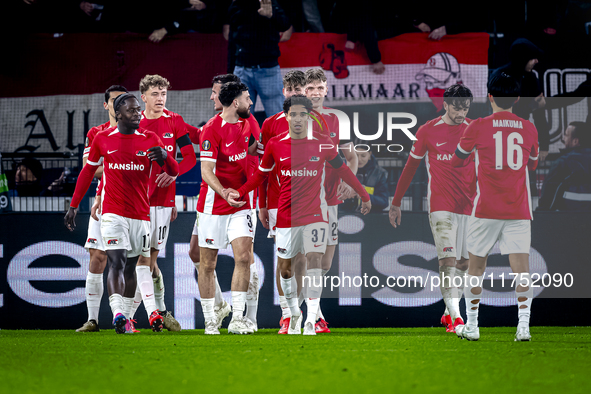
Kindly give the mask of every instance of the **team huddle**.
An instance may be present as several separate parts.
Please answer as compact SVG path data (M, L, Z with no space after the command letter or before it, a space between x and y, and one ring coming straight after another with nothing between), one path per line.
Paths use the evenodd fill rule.
M356 177L357 157L350 142L339 140L338 117L324 105L328 80L320 68L304 71L291 71L284 76L284 110L266 119L261 129L250 112L251 102L248 88L233 73L213 77L211 99L217 112L201 129L186 124L181 116L165 108L169 82L159 75L147 75L139 84L144 111L136 97L121 86L111 86L105 93L105 105L110 121L88 131L83 166L64 224L73 231L78 206L95 176L100 180L90 218L86 246L91 256L86 285L88 320L77 332L98 331L99 306L103 293L103 270L109 265L107 285L116 333L134 333L134 313L143 301L153 331L178 331L182 328L164 304L164 282L156 261L159 251L166 247L170 226L177 216L175 205L175 179L197 164L192 144L199 144L202 179L189 255L196 268L206 334L218 334L224 320L232 313L227 332L237 334L252 334L258 330L257 319L259 279L254 264L253 246L257 216L275 242L277 259L277 285L282 313L279 334L303 334L330 333L320 306L323 278L330 269L338 239L338 203L355 194L362 199L361 214L371 212L370 195ZM511 109L517 99L518 84L512 78L500 73L489 80L489 97L494 111L491 117L470 121L466 117L473 99L469 89L461 85L449 86L444 95L445 114L419 128L409 159L399 180L389 215L394 228L401 224L401 201L421 160L425 156L429 177L430 220L440 265L441 290L446 307L441 323L461 338L479 340L478 315L486 258L497 241L518 276L517 294L519 318L516 340L530 340L529 321L533 291L529 283L529 262L531 206L527 171L537 166L537 131L531 123L512 114ZM215 272L218 252L231 244L235 263L231 284L232 306L225 301ZM460 316L459 301L465 295L467 323ZM177 149L183 154L181 162L175 160ZM301 307L306 304L305 322Z

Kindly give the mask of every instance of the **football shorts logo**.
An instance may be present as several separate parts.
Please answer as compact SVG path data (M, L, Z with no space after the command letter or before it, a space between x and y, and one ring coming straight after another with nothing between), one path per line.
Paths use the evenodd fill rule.
M206 244L210 245L214 245L214 240L212 239L206 239Z
M309 161L318 162L320 160L319 157L315 156L311 156Z
M111 239L107 241L107 245L118 245L118 239Z
M209 140L205 140L204 142L203 140L202 146L202 150L209 150L211 148L211 144Z
M163 136L163 138L173 138L173 134L171 133L164 133Z
M444 249L443 247L443 252L453 252L453 247L445 247Z
M285 248L279 248L277 249L279 253L285 254L287 251Z
M93 238L88 238L87 243L95 244L97 243L97 239Z
M146 156L147 154L147 153L141 150L139 150L136 152L136 156Z

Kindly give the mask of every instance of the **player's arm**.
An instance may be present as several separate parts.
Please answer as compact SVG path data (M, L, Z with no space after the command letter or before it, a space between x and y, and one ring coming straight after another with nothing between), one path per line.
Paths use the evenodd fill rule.
M539 151L539 144L537 136L537 134L534 142L530 151L530 154L528 162L528 169L532 171L536 169L539 161L540 152Z
M177 145L179 146L183 159L178 165L179 169L179 176L187 172L194 167L197 161L195 153L189 136L186 134L177 139ZM156 179L156 183L158 187L167 187L171 185L177 178L170 175L165 172L163 172L158 175Z
M343 152L347 165L353 174L356 175L358 168L358 158L354 150L354 144L351 142L339 146L342 152Z
M91 142L89 140L88 135L86 138L86 142L85 147L83 153L83 166L85 166L87 162L90 151L91 146ZM101 178L102 178L103 171L103 167L99 166L96 171L95 173L95 177L100 179Z
M240 206L244 204L235 205L239 203L236 199L247 194L259 186L267 179L268 175L273 169L275 165L274 159L272 155L272 148L266 150L258 169L248 181L236 191L231 189L223 196L231 206Z
M93 143L86 165L81 170L77 180L75 190L67 213L64 218L64 225L72 232L76 226L75 219L78 207L91 184L95 173L97 169L102 163L102 155L101 155L98 147L95 147Z
M248 150L248 154L252 156L258 156L259 154L259 152L257 140L252 133L249 138L248 145L249 145Z
M473 151L474 153L476 142L476 131L480 123L480 119L474 121L465 129L450 164L454 167L463 167L470 164L470 158Z
M363 203L362 204L361 213L365 215L371 211L371 202L370 197L368 193L353 173L348 166L344 165L344 163L340 155L337 154L327 162L333 167L340 178L354 189L360 197Z

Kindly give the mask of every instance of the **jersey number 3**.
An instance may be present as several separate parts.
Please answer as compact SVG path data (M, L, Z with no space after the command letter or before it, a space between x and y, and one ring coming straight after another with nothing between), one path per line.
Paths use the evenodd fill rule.
M512 132L507 138L507 149L506 153L507 165L513 170L519 170L523 165L523 148L518 144L523 144L523 138L519 132ZM504 166L503 141L503 135L502 131L498 131L492 136L495 141L495 170L502 170Z

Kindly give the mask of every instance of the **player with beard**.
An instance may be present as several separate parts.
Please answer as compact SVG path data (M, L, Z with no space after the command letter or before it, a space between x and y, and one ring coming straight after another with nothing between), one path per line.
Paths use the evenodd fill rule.
M201 145L201 163L202 181L197 208L198 238L200 253L200 261L198 281L205 322L205 334L220 334L214 310L215 298L215 285L214 274L217 261L218 250L227 248L228 243L232 245L235 264L232 282L232 319L228 327L229 333L244 334L254 333L253 327L246 322L243 316L249 284L253 236L254 234L252 213L249 201L239 208L229 206L222 196L225 191L224 186L236 188L245 183L248 175L247 154L257 155L257 141L252 134L249 122L243 119L250 117L250 106L252 105L246 85L235 82L229 82L222 85L218 96L223 108L222 113L215 116L203 127L200 135Z
M455 169L451 165L451 157L464 131L471 121L466 117L473 99L471 91L463 85L455 84L445 90L443 106L446 114L429 121L418 129L415 142L409 155L408 160L398 182L389 213L390 222L395 228L401 224L401 202L422 159L425 157L429 180L428 185L429 219L437 250L439 264L440 288L446 308L441 320L447 332L453 332L456 326L463 323L459 309L459 301L463 293L464 281L468 266L468 253L466 247L467 225L472 209L472 205L476 190L474 185L475 171L473 165ZM462 278L454 282L454 277Z
M529 255L531 244L531 232L532 208L529 178L529 172L537 168L539 151L537 130L533 124L512 113L513 107L519 99L519 83L511 76L501 72L492 75L488 84L488 95L493 111L492 115L475 120L464 131L451 162L454 167L474 166L468 159L474 151L476 168L476 195L472 212L468 225L467 247L469 254L469 265L465 288L467 323L456 327L458 337L474 341L479 339L478 314L483 289L482 284L488 255L498 240L502 256L508 254L511 269L516 275L514 280L518 309L518 324L514 341L531 341L529 326L533 293L533 288L529 271Z
M306 78L305 94L311 100L315 114L321 119L321 124L326 126L329 130L323 130L317 122L313 122L313 130L329 135L334 145L343 152L348 166L355 175L358 167L358 159L351 142L340 141L339 134L339 124L337 115L329 108L323 106L325 98L328 92L327 79L322 68L308 69L305 74ZM338 205L351 195L351 187L345 183L342 183L340 178L331 167L327 165L325 183L326 199L328 206L329 234L326 252L322 258L321 266L317 267L308 264L307 269L319 269L323 276L330 270L338 241ZM316 333L331 333L327 323L319 306Z
M258 171L249 181L238 189L228 188L225 194L230 205L239 207L245 204L239 198L260 185L276 166L280 185L276 234L278 258L281 274L281 285L291 312L288 334L301 334L301 312L299 308L297 290L292 286L294 273L299 271L295 264L297 255L302 254L307 258L298 260L313 267L320 266L322 256L327 246L327 239L329 235L327 209L323 182L327 162L347 183L351 184L363 201L361 212L366 215L372 208L368 193L338 155L336 147L327 135L314 132L308 133L308 122L312 105L309 99L301 95L294 95L285 100L284 109L289 127L289 131L272 138L267 145ZM306 321L304 325L304 335L316 335L315 326L322 289L323 278L319 269L309 269L304 280L309 298Z
M172 176L178 176L178 164L171 155L167 155L162 142L154 133L140 129L140 104L133 94L127 93L118 96L113 105L118 124L116 129L98 134L91 145L87 163L80 173L70 207L63 221L69 230L73 231L78 207L91 182L97 167L104 163L102 196L102 216L101 229L109 266L108 286L110 303L114 318L113 322L117 333L125 333L129 328L123 297L132 297L139 284L151 327L155 331L162 331L162 319L155 304L153 283L150 272L150 232L149 179L154 161Z
M277 219L278 197L280 188L278 175L275 168L259 188L259 218L264 227L269 230L268 237L275 238L276 223ZM261 130L261 136L262 150L269 141L272 138L287 131L289 129L284 110L264 120ZM299 70L291 70L283 78L283 94L286 99L297 94L304 94L305 80L305 74ZM287 334L289 322L287 318L291 317L291 313L285 297L281 287L279 265L276 268L276 283L282 314L279 325L281 327L278 334ZM294 282L292 286L298 286ZM299 286L301 289L301 282Z
M100 216L97 221L91 216L89 220L87 241L84 246L89 252L90 256L89 270L87 274L85 289L88 314L88 320L83 326L76 330L78 332L99 332L98 322L101 299L104 291L103 278L103 273L107 263L107 256L104 247L100 229ZM95 137L98 133L104 130L116 127L117 122L113 108L113 102L120 95L128 92L125 87L118 85L113 85L105 91L105 100L103 104L104 108L109 114L109 121L101 125L93 127L88 131L83 156L83 165L86 165L90 148ZM99 179L102 177L103 169L100 165L96 170L95 177ZM100 197L97 197L95 202L100 204Z
M259 289L258 280L258 274L254 266L254 252L250 264L252 267L250 274L249 287L247 292L245 321L253 330L258 330L257 324L258 296ZM231 306L224 300L223 294L216 274L214 270L215 294L214 311L216 316L217 328L220 328L224 319L231 313ZM212 92L209 99L213 101L215 111L222 111L223 107L219 99L219 93L222 85L228 82L240 82L240 78L233 74L216 75L212 80ZM190 245L189 255L195 266L197 272L199 272L200 260L200 254L198 238L198 220L196 220L193 229ZM249 116L245 119L249 124L252 133L255 138L259 139L260 131L259 125L253 115L249 113ZM252 175L258 166L258 157L249 155L246 157L248 164L248 175ZM199 145L199 134L190 132L192 142ZM256 206L254 193L250 195L252 208ZM256 232L256 225L253 225L253 239ZM253 211L253 218L257 214Z

